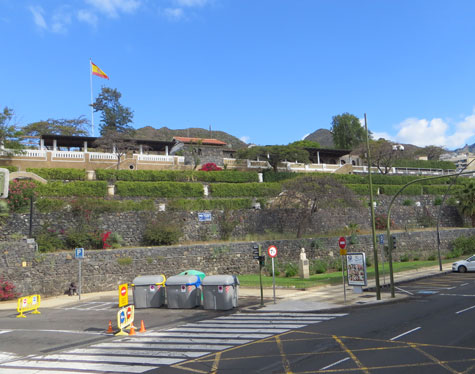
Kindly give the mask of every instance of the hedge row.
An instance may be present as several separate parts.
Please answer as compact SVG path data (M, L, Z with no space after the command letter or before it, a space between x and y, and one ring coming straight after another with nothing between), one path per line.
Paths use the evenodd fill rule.
M62 168L27 168L26 171L31 172L47 180L58 180L62 181L67 180L85 180L86 174L84 169Z
M223 183L217 184L210 185L211 196L216 197L263 197L276 196L281 192L282 188L280 183L254 183L238 184Z
M54 182L50 182L46 184L39 184L37 188L38 195L43 197L50 196L59 196L63 197L72 196L91 196L102 197L106 196L107 190L107 182L101 181L92 181L84 182L86 181L62 182L56 181Z
M411 160L401 159L395 161L394 164L395 167L421 168L428 169L438 169L449 170L456 169L456 165L452 162L446 161L424 160Z
M35 201L35 206L38 211L44 213L52 212L61 210L68 205L75 207L80 207L87 210L100 213L115 212L140 211L154 210L154 202L150 199L137 201L129 200L120 201L89 198L86 198L69 202L64 200L51 198L40 198Z
M101 180L135 181L150 181L148 182L159 181L186 182L190 181L209 182L245 183L254 182L258 182L258 174L254 172L232 171L217 171L213 172L205 171L182 171L162 170L158 171L146 170L96 170L96 179Z
M172 182L134 182L120 181L115 184L116 188L116 193L121 196L127 197L138 196L161 197L203 197L203 186L198 183Z
M10 173L18 171L18 167L14 166L0 166L0 168L3 168L9 170Z
M168 205L170 209L179 210L185 210L189 211L198 210L213 210L217 209L221 210L230 209L230 210L237 209L248 209L252 208L252 198L235 198L233 199L178 199L170 201L169 205Z
M447 191L448 185L441 185L423 186L416 184L406 187L400 195L443 195ZM378 189L380 194L389 195L394 195L405 185L381 185L373 184L373 193L377 195ZM369 194L369 185L357 184L347 184L345 186L351 189L358 194L365 195ZM463 186L454 185L448 193L452 195L455 194L463 188Z

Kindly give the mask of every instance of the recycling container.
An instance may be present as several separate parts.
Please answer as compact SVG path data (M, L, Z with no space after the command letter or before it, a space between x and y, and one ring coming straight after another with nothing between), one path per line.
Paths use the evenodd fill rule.
M197 275L177 275L168 278L166 282L167 304L169 308L193 308L201 305L201 278Z
M133 290L133 299L135 308L158 308L165 304L165 287L166 277L162 273L161 275L153 275L139 276L134 279L132 284Z
M237 277L232 275L213 275L211 276L206 276L202 282L204 298L203 303L204 309L227 310L237 307L238 303L238 291L239 281Z
M199 276L199 277L202 282L205 276L206 276L204 272L198 271L199 270L189 269L191 270L187 270L180 273L177 275L195 275ZM201 292L201 305L203 302L203 292Z

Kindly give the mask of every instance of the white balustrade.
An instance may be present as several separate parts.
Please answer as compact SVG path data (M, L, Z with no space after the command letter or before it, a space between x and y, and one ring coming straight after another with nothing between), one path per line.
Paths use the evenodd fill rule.
M149 161L162 162L173 163L174 159L174 156L158 155L136 154L138 155L135 155L139 161Z
M89 152L89 156L90 160L112 160L117 161L117 154L113 153L105 153L93 152Z
M84 159L84 152L64 151L53 151L52 153L52 157L54 158L58 158L77 159Z

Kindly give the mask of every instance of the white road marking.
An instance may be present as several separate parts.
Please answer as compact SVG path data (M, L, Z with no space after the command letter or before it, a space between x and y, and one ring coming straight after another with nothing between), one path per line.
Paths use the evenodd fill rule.
M265 312L261 313L249 313L233 314L239 317L242 316L264 316L262 317L271 316L277 316L298 317L334 317L332 318L346 316L349 314L347 313L323 314L301 313L282 312L280 313L276 312L277 313L270 313Z
M456 312L455 314L460 314L464 312L472 309L475 308L475 305L470 307Z
M63 330L43 329L13 329L15 330L10 330L7 332L13 332L17 331L26 332L44 332L59 333L76 334L97 335L107 335L105 331L103 332L84 331L76 330Z
M76 371L72 371L48 369L47 371L37 369L13 368L8 368L2 367L1 369L1 373L4 374L97 374L97 373L81 371L80 372Z
M144 343L177 343L181 343L218 344L231 344L236 345L245 344L251 342L251 340L226 339L210 339L190 337L174 338L176 337L162 337L158 340L153 337L141 337L137 338L125 338L120 342L127 342L134 341Z
M8 333L12 331L13 330L0 330L0 334Z
M470 283L464 283L459 286L462 287L467 285Z
M451 296L468 297L475 297L475 295L473 294L445 294L442 293L438 295L447 296Z
M116 356L109 354L105 356L87 355L71 355L66 353L64 354L55 354L47 356L35 356L31 359L36 360L42 360L73 361L80 361L82 366L82 361L107 363L111 362L116 363L123 363L137 365L143 364L158 365L170 365L179 362L183 361L185 359L169 358L139 357L129 356Z
M275 334L282 333L288 331L288 329L241 329L237 328L235 329L226 328L225 331L227 333L250 333L254 332L259 333L268 333ZM180 327L171 329L171 331L194 332L198 333L199 332L220 332L224 329L216 328L205 328L187 327L181 328Z
M7 361L13 360L14 359L18 357L18 356L12 353L6 352L0 352L0 363Z
M194 358L202 356L210 353L211 352L185 351L165 351L128 349L98 348L84 348L80 349L75 349L66 353L73 354L99 354L110 355L108 354L117 355L135 355L142 356L165 357L190 358Z
M104 348L108 347L112 348L116 347L125 348L144 348L148 349L169 350L174 349L185 350L189 350L202 351L206 350L217 351L223 350L233 347L230 345L221 345L199 344L178 344L144 343L135 342L124 343L120 342L116 343L101 343L91 346L97 348Z
M257 326L250 324L246 323L242 323L237 326L232 323L218 323L220 324L212 323L199 323L197 324L187 324L183 326L186 328L191 327L208 328L212 328L216 327L221 328L237 328L235 327L244 328L254 329ZM301 324L280 324L266 323L262 323L260 326L267 329L281 328L286 329L295 329L300 328L306 326Z
M411 333L420 329L422 328L420 327L416 327L418 328L415 328L399 335L390 339L392 341L397 339L401 337Z
M248 320L265 321L269 320L274 321L300 321L304 322L311 321L315 321L330 320L336 317L330 317L326 316L320 317L294 317L278 316L274 316L268 317L264 315L255 316L235 315L237 316L231 315L233 316L226 316L218 317L214 320L227 320L246 321Z
M85 370L108 371L123 373L141 373L154 368L150 366L124 365L105 364L93 363L80 362L82 363L62 361L61 362L47 361L23 360L21 361L15 361L14 363L4 364L5 367L47 368L48 369L47 373L51 372L48 370L52 368L56 370L65 369L78 369L78 367Z
M350 359L351 358L347 357L343 359L333 363L320 369L321 370L326 370L339 364Z
M208 320L204 321L199 321L198 324L201 325L207 324L222 325L230 324L251 325L255 324L264 325L271 325L300 324L305 323L307 324L315 322L321 322L319 321L312 321L290 320L283 321L267 320L259 320L224 320L212 321Z
M414 295L414 294L408 291L398 287L394 287L398 290L404 292L410 295Z
M241 334L209 333L203 334L205 333L200 333L199 337L202 338L228 338L226 337L232 338L255 339L260 339L267 338L273 334ZM172 337L195 337L198 335L184 332L170 331L164 331L166 332L153 333L147 334L147 337L153 336L160 337L167 337L165 336Z

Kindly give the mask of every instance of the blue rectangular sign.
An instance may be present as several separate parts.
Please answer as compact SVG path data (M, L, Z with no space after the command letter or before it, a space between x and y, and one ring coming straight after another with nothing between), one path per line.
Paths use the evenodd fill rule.
M75 258L78 259L83 259L85 254L84 248L75 248Z
M379 242L380 244L384 244L384 236L385 235L381 234L379 236Z
M202 213L198 213L198 218L200 222L207 222L212 221L212 216L211 212L200 212Z

